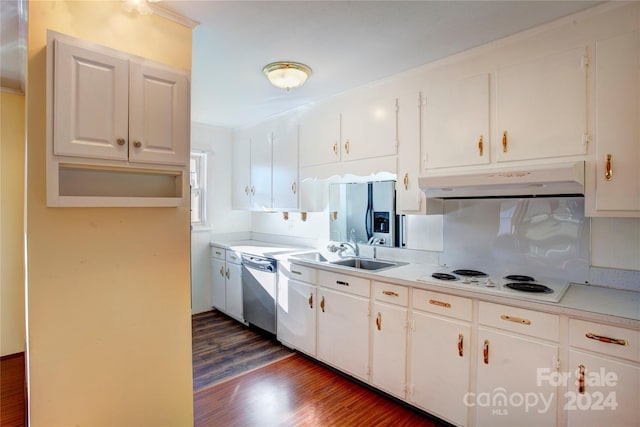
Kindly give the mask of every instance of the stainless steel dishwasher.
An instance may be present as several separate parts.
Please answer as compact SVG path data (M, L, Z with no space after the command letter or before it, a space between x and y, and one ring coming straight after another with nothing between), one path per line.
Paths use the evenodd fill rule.
M276 333L276 298L277 262L275 259L247 254L241 254L242 264L242 285L244 318L246 322L274 334Z

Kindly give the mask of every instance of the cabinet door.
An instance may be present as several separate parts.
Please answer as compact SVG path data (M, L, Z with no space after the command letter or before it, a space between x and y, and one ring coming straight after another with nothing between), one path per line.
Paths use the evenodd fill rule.
M341 124L342 160L345 161L395 155L397 151L396 118L396 98L391 96L370 96L377 93L373 89L362 98L344 108L341 117Z
M418 91L398 97L398 144L397 167L396 204L396 211L400 213L407 212L420 211L422 192L418 185L418 179L420 168L420 135L421 95Z
M340 115L338 111L331 110L324 106L315 109L300 123L300 161L302 167L326 164L340 161L341 146L340 141Z
M557 411L557 383L550 381L539 381L539 372L555 373L557 368L558 352L557 345L543 343L517 336L479 328L478 342L477 385L476 393L465 399L466 403L475 408L476 426L551 426L556 425Z
M318 358L363 380L368 380L369 334L368 324L369 314L369 299L362 298L323 288L318 288L319 303L318 320L318 335L317 350Z
M640 405L638 405L638 397L640 393L640 367L633 365L573 350L570 349L568 373L569 377L564 410L568 413L568 427L604 426L631 427L640 425ZM584 367L584 388L580 390L579 383L581 367Z
M407 337L406 333L407 319L407 309L403 307L380 303L375 303L373 307L372 362L372 384L392 394L404 399L406 388L406 351Z
M273 134L273 186L272 190L273 202L273 208L280 209L298 209L299 180L298 182L298 128L297 124L291 120L283 120L276 125Z
M251 147L250 151L251 165L251 205L252 209L260 210L272 207L272 133L271 129L264 126L259 126L251 131Z
M236 210L247 210L250 208L251 198L251 136L247 133L239 131L234 133L233 137L232 156L232 208Z
M486 73L462 79L444 83L434 84L425 90L424 109L424 121L423 130L426 159L425 169L485 164L489 163L490 158L489 141L489 75Z
M465 403L465 395L469 392L470 370L470 354L471 328L469 324L440 317L414 312L412 320L411 361L410 379L411 391L410 401L414 404L451 422L458 425L467 425L469 408ZM441 387L444 383L447 387Z
M185 165L189 156L189 149L190 107L188 78L185 74L165 69L149 64L132 61L130 71L130 89L129 156L129 160L137 162Z
M616 216L617 211L635 211L635 216L639 216L640 206L640 78L638 72L640 65L640 31L601 41L596 43L596 112L595 201L596 209L607 216ZM607 162L611 167L611 174L607 174Z
M108 159L127 160L128 121L129 60L104 54L56 40L54 50L54 102L53 113L54 127L53 146L54 154Z
M241 265L239 264L226 263L226 313L231 316L241 321L244 321L243 312L242 283L241 278Z
M222 311L226 312L226 268L224 260L212 259L211 265L212 285L212 306Z
M584 138L587 131L587 86L586 47L582 46L569 50L498 69L496 73L496 132L493 139L497 161L504 161L547 158L586 154L587 148Z
M278 339L294 348L312 356L316 355L316 307L318 303L316 295L316 287L305 283L289 279L281 274L278 281L277 332Z

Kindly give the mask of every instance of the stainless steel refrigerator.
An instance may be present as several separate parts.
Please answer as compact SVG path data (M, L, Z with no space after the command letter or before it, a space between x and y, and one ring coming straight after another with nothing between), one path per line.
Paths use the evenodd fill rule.
M353 241L360 243L384 246L394 246L396 237L395 192L395 181L378 181L380 182L330 184L330 239L334 241Z

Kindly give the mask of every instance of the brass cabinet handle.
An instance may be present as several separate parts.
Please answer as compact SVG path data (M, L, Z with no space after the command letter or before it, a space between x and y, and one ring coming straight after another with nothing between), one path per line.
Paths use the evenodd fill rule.
M308 302L310 308L313 309L313 294L311 293L309 297Z
M337 280L336 283L336 284L344 286L349 286L349 283L344 281Z
M117 140L117 144L121 146L125 145L126 142L124 138L118 138Z
M509 321L526 325L531 325L531 321L527 319L502 314L500 317L502 320Z
M226 276L228 280L230 277L230 271L228 267L226 270Z
M338 144L337 142L333 144L333 151L336 156L338 153Z
M503 152L507 153L508 142L507 135L507 131L504 131L503 134L502 140Z
M224 266L221 266L220 270L220 274L223 278L224 276Z
M234 260L238 259L236 258L238 257L234 255L230 255L230 258Z
M382 294L389 296L399 297L399 294L395 292L391 291L385 291L387 290L381 292L384 293Z
M585 384L585 366L581 364L578 367L578 390L579 394L584 394L586 389Z
M302 275L302 272L295 270L291 270L291 273L294 274L298 275Z
M321 307L322 312L325 312L325 300L324 296L322 296L320 304L320 309Z
M612 338L604 336L597 335L590 332L587 332L585 335L586 338L602 342L604 343L615 344L623 346L627 346L628 342L624 339Z
M404 183L405 190L409 190L408 189L409 180L408 173L405 173L403 180L403 185Z
M478 146L479 156L483 156L483 137L484 136L480 135L478 143Z
M347 139L345 143L345 150L346 154L349 154L350 150L350 143L348 139Z
M381 330L382 322L382 315L379 311L377 314L376 321L377 330L379 331Z
M141 142L136 140L136 141L133 142L133 146L136 148L140 148L142 145L142 143Z
M605 180L607 181L611 181L613 177L612 160L612 154L608 154L606 155L605 166Z
M297 183L295 182L293 182L291 186L291 190L293 194L296 194L297 188Z
M220 251L216 251L218 250L215 251L216 255L220 255L223 253Z
M249 186L245 186L244 193L248 195L249 193Z
M429 304L430 304L446 308L451 308L451 304L449 303L444 302L436 300L431 299L430 301L429 299Z
M461 332L458 336L457 346L458 350L458 353L460 357L463 357L463 344L464 336Z
M489 340L484 340L483 351L483 358L484 364L489 364Z

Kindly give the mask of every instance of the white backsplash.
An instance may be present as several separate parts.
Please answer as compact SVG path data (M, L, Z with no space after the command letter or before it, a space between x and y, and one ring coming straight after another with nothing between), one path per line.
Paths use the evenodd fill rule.
M447 200L444 206L444 245L440 263L459 268L472 268L490 273L523 274L539 277L583 283L589 281L589 219L584 217L584 198L547 198Z

